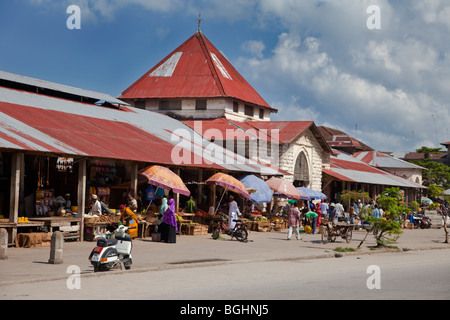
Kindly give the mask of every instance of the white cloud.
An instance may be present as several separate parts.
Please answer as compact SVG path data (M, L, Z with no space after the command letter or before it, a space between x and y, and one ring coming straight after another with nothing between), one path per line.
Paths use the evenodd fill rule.
M250 40L245 42L241 45L241 49L250 53L258 58L263 58L263 52L265 48L265 46L263 42L261 41L254 40Z
M128 6L136 5L142 7L143 9L155 12L167 12L176 11L184 7L184 2L181 0L125 0L67 0L63 1L47 0L28 0L32 4L37 6L46 7L52 6L59 9L64 6L67 7L70 5L76 5L80 7L82 16L84 21L92 22L105 19L107 20L111 20L115 19L118 12Z
M288 30L281 34L271 56L246 58L239 59L239 64L258 86L264 88L263 97L279 109L279 114L274 117L278 120L292 119L292 115L308 115L320 125L325 122L347 130L350 135L358 123L359 135L372 147L387 150L401 150L412 147L412 130L416 146L428 143L436 144L435 129L431 114L435 114L439 142L443 142L448 134L450 90L449 56L441 52L447 52L446 29L437 27L429 38L420 31L421 19L440 25L445 23L441 16L448 14L442 1L437 1L426 13L417 10L424 8L415 0L405 12L392 1L377 1L382 11L382 31L368 31L365 23L368 16L365 11L370 1L344 1L337 3L333 1L312 2L294 1L261 1L260 9L267 16L282 21ZM270 102L270 92L276 83L281 87L288 87L298 98L295 103L281 102L279 97ZM418 25L411 23L419 18Z

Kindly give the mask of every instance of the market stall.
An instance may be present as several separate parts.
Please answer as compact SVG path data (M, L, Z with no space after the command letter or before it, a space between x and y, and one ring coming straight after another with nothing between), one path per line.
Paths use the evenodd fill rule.
M0 219L0 228L6 229L8 233L8 245L14 245L16 240L16 239L12 237L13 234L17 235L19 234L31 232L36 232L40 230L40 228L44 226L44 222L36 221L30 221L25 217L19 217L18 223L11 222L7 219Z

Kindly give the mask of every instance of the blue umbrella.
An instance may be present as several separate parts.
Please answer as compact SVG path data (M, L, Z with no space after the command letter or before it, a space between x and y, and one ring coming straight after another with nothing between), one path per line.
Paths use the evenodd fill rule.
M253 175L246 175L239 179L246 188L252 188L256 190L256 192L250 193L250 197L253 202L260 203L267 203L271 201L273 194L273 192L264 180Z
M310 200L321 199L325 199L327 198L326 195L321 192L304 187L299 187L296 189L302 191L305 193L312 199Z

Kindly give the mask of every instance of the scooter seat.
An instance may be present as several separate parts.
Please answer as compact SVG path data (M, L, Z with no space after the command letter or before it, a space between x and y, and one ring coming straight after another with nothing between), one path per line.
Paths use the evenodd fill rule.
M118 240L113 238L112 239L108 239L102 238L97 240L97 246L102 247L106 247L116 245L118 242Z

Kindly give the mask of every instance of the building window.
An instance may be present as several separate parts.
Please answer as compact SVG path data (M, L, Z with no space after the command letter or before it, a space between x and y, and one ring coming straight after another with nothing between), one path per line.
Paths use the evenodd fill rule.
M249 105L245 105L245 107L244 114L248 116L252 116L253 118L254 114L254 109L253 107Z
M207 108L207 100L196 100L196 110L206 110Z
M136 108L145 109L145 101L143 100L138 100L136 101L135 102L135 106Z
M264 119L264 109L259 109L259 117L260 119Z
M239 111L239 105L237 101L234 101L233 104L233 111L234 113L238 113Z
M163 100L159 101L159 110L182 110L182 105L181 100Z

